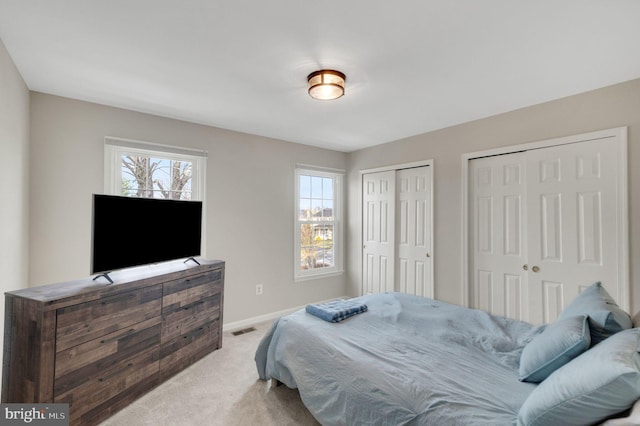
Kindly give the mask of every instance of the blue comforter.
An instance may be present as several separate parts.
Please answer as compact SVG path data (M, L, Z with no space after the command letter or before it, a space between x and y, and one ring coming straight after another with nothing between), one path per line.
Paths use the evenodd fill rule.
M274 378L293 388L298 388L302 401L318 421L327 425L514 425L520 407L535 385L518 381L518 363L523 346L541 331L541 327L430 299L398 293L383 293L353 299L367 304L368 311L339 323L328 323L301 310L276 321L260 343L255 356L259 377L264 380Z

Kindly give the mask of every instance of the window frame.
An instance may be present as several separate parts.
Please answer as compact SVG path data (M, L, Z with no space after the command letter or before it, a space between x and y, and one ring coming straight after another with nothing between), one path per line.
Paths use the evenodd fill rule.
M206 164L207 152L185 148L111 137L105 137L105 166L104 193L110 195L122 195L121 159L123 155L129 155L152 156L175 161L188 161L192 163L191 201L205 201Z
M302 165L295 168L294 201L294 281L299 282L339 275L343 273L343 256L344 252L343 235L343 191L344 171L340 170L315 167L313 166ZM334 262L333 266L303 270L300 267L301 231L301 225L308 221L300 220L300 175L304 175L333 178L333 220L327 222L333 224L333 258Z
M139 141L107 136L104 140L104 194L122 196L122 171L121 161L122 155L130 154L154 156L174 160L184 160L192 162L192 183L191 201L201 201L203 210L202 223L201 256L207 257L206 246L207 237L206 216L207 206L205 194L206 172L207 159L208 155L207 151Z

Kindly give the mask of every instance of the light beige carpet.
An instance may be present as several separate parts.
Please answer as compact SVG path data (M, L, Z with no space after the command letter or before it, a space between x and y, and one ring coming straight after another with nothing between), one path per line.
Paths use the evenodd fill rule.
M204 358L142 397L101 424L103 426L116 426L169 425L173 426L204 425L272 425L276 426L293 425L299 426L319 424L304 406L297 391L282 385L272 389L269 382L259 382L254 360L255 351L260 340L271 326L271 321L255 325L256 331L236 336L226 331L223 337L223 347Z

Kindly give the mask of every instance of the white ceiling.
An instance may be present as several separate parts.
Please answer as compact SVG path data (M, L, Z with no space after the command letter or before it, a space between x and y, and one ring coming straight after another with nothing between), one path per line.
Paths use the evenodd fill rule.
M0 0L0 36L30 90L37 91L347 152L640 77L640 0L320 0ZM347 74L346 95L335 101L314 101L306 94L306 75L320 68L335 68Z

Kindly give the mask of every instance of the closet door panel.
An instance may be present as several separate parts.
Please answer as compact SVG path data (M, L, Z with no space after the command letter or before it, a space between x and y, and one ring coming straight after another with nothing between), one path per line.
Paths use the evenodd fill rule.
M396 274L396 291L427 297L433 297L433 287L431 281L432 271L431 200L431 169L427 166L398 170L396 180L397 202L397 261L400 266Z
M530 319L533 323L553 322L564 306L572 301L582 289L599 280L615 296L618 290L617 197L617 153L610 138L594 140L528 151L528 196L527 200L529 213L528 232L530 236L529 253L529 263L532 267L529 279L530 295L534 315Z
M471 280L470 296L471 306L498 315L504 315L523 320L527 316L526 290L527 275L525 269L527 250L526 217L526 165L524 152L505 155L475 159L470 162L469 174L470 216L470 242Z
M395 171L363 174L363 248L362 254L363 264L363 294L376 293L394 290L395 222Z

